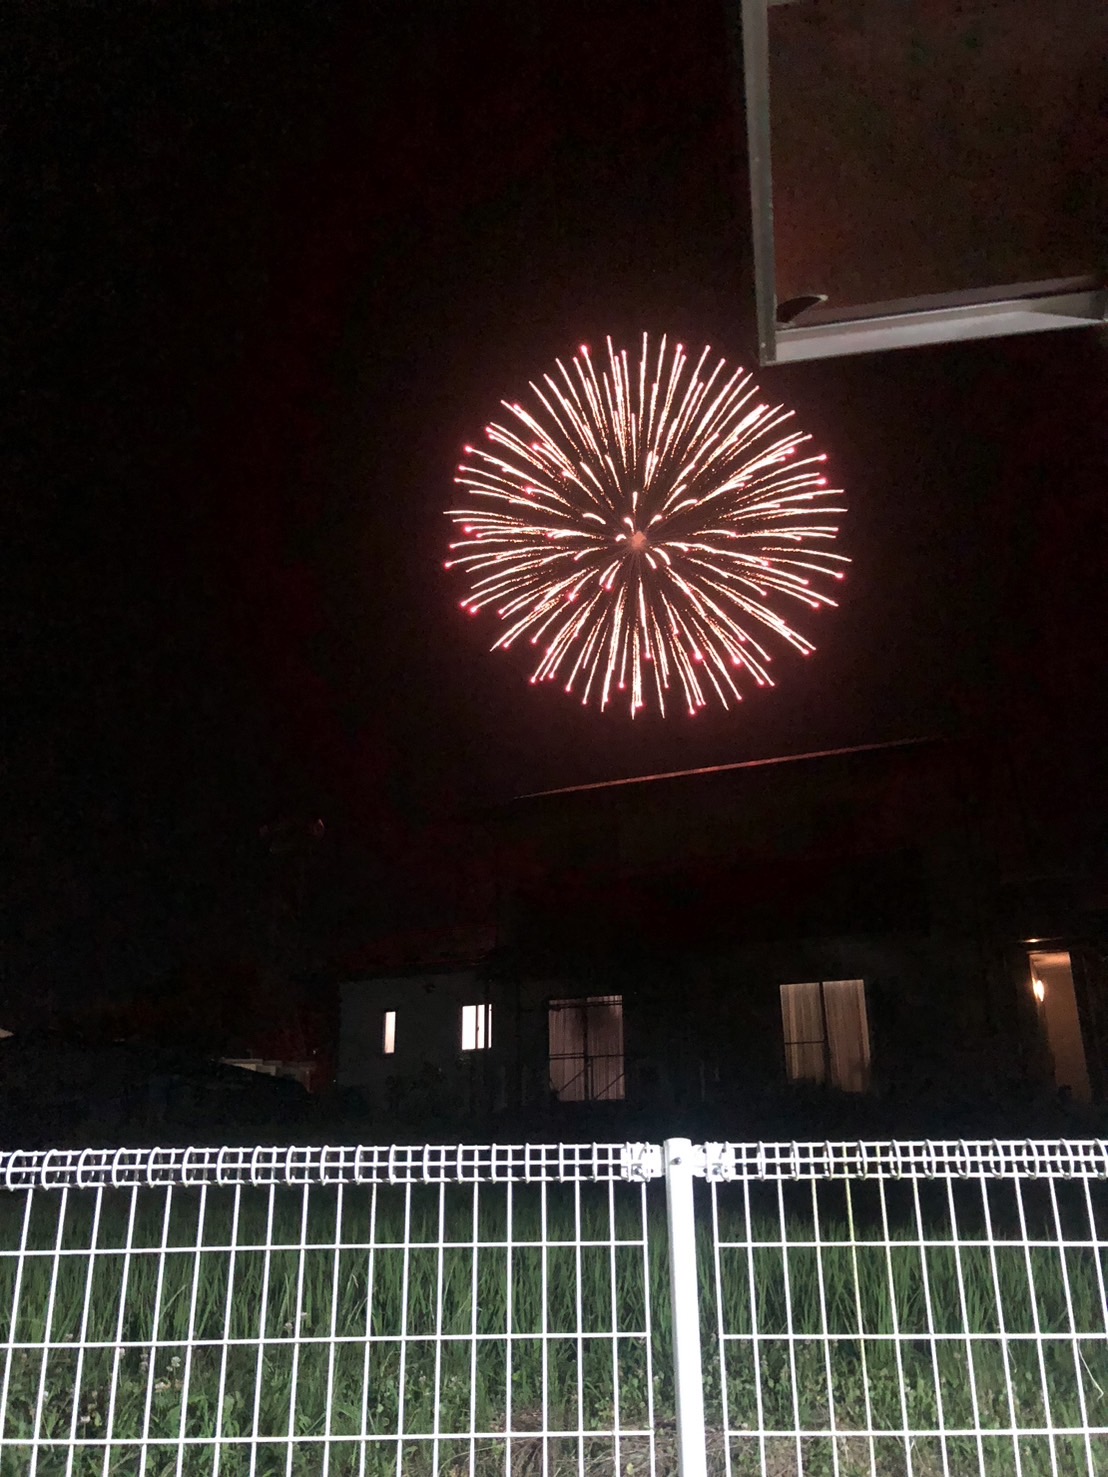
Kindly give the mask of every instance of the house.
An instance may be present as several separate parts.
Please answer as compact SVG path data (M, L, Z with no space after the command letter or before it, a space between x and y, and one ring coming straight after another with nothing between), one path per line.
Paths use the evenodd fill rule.
M487 993L491 987L481 976L482 966L494 953L496 929L488 923L467 927L427 929L389 937L361 953L358 968L341 983L337 1086L357 1092L373 1110L410 1122L447 1114L462 1105L479 1112L496 1096L489 1085L491 1040L485 1028L491 1008ZM495 1053L496 1069L503 1068L503 1052Z
M591 1104L591 1120L657 1113L671 1121L696 1112L779 1122L836 1105L908 1113L917 1105L1007 1103L1059 1091L1076 1104L1104 1101L1108 1063L1103 898L1087 877L1032 876L1001 774L988 756L951 743L912 741L747 762L521 797L480 818L495 853L500 902L493 945L348 980L341 989L340 1079L384 1111L572 1116Z

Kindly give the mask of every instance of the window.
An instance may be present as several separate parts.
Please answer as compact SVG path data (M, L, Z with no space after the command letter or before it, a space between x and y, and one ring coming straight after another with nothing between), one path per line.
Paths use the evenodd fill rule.
M1075 1100L1088 1102L1092 1096L1069 951L1060 950L1029 952L1029 961L1033 995L1036 1001L1052 1059L1056 1086L1068 1088Z
M780 991L787 1075L790 1081L810 1081L825 1083L844 1091L861 1092L868 1088L870 1071L870 1045L864 982L857 979L781 985Z
M382 1054L390 1055L395 1053L396 1027L396 1010L388 1010L383 1013Z
M550 1089L560 1101L574 1102L624 1099L624 1074L623 1004L621 995L550 1001L548 1015L549 1029Z
M492 1009L491 1004L463 1005L461 1015L461 1047L463 1051L483 1050L491 1048L492 1034Z

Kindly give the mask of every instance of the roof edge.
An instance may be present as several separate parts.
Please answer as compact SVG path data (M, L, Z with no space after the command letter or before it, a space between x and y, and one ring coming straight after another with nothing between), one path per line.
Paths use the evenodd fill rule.
M774 756L683 770L663 772L651 775L627 777L523 794L505 803L510 804L550 797L728 772L882 751L887 751L940 744L947 741L933 737L916 737L912 738L793 754Z

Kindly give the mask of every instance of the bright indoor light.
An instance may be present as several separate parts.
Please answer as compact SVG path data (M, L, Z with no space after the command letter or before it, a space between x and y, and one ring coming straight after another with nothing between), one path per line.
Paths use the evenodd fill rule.
M491 1005L463 1005L461 1017L461 1047L462 1051L483 1050L491 1048Z

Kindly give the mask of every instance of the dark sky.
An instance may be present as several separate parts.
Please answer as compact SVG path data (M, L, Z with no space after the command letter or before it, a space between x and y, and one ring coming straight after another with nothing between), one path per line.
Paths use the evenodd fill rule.
M3 293L15 329L14 532L3 551L12 612L5 678L8 872L2 982L9 1010L166 984L185 964L246 949L267 883L258 827L282 814L326 819L318 915L333 941L418 916L437 844L427 825L482 803L539 788L839 744L968 731L1012 735L1022 776L1066 835L1101 836L1105 509L1106 339L1093 331L762 371L769 392L796 405L850 496L843 546L856 560L840 612L821 614L814 658L778 661L780 686L727 715L630 722L529 686L513 657L487 654L488 629L459 617L456 588L441 568L457 449L526 378L580 342L663 331L753 362L752 298L741 108L723 3L313 4L11 7L6 17L14 257Z

